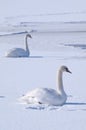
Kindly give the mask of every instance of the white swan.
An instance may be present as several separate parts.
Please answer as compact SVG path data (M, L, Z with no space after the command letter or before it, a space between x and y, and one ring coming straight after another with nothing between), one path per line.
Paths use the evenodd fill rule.
M8 57L29 57L30 53L28 46L27 39L28 37L31 38L33 37L29 34L26 34L25 41L25 43L26 49L18 48L14 48L10 50L7 52L6 52L5 56Z
M19 101L24 102L28 104L34 104L36 103L41 104L56 105L62 105L66 102L67 98L67 96L64 90L63 85L62 76L63 72L67 72L71 73L67 67L65 66L61 66L58 72L58 78L57 76L58 81L58 85L57 90L56 90L49 88L37 88L30 92L29 92L25 95L20 98Z

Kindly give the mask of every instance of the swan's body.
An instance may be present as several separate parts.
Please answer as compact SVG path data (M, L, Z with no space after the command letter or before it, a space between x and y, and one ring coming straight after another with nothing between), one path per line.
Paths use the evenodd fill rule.
M57 90L56 90L49 88L37 88L30 92L29 92L24 96L20 98L20 101L22 101L29 104L33 104L37 103L41 104L56 105L62 105L66 102L67 98L67 96L64 90L63 85L62 79L62 75L64 71L71 73L66 66L61 66L58 72L58 85Z
M14 48L8 51L5 55L7 57L29 57L30 53L27 41L28 36L30 38L32 38L30 34L27 34L25 38L25 43L26 49L18 48Z

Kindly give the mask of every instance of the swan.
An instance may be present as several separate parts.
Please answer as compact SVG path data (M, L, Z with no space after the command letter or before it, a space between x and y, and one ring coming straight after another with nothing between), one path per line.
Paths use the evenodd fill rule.
M66 101L67 100L67 96L65 92L63 87L63 83L62 78L63 72L67 72L71 73L71 71L65 66L61 66L58 71L58 78L57 76L58 83L57 90L56 90L49 88L37 88L29 92L25 95L21 97L20 97L19 101L23 102L21 103L32 104L37 104L35 103L39 104L43 104L52 105L59 106L63 105Z
M27 39L28 37L31 38L33 37L29 34L26 34L25 41L25 43L26 49L18 48L14 48L10 50L7 52L6 52L5 56L8 57L29 57L30 53L28 46Z

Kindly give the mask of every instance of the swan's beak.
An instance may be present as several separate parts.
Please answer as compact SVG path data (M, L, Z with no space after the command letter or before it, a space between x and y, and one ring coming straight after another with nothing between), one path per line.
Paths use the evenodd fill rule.
M29 37L32 38L31 34Z
M66 70L67 72L72 74L72 72L68 69Z

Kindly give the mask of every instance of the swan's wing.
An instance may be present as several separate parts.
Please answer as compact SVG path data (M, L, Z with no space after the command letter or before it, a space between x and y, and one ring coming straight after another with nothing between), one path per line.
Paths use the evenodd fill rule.
M57 103L57 96L59 99L59 96L55 90L53 89L49 89L51 88L47 89L49 88L38 88L32 91L27 93L25 96L21 97L21 100L27 103L31 103L31 104L35 103L46 104L55 104L56 101Z

